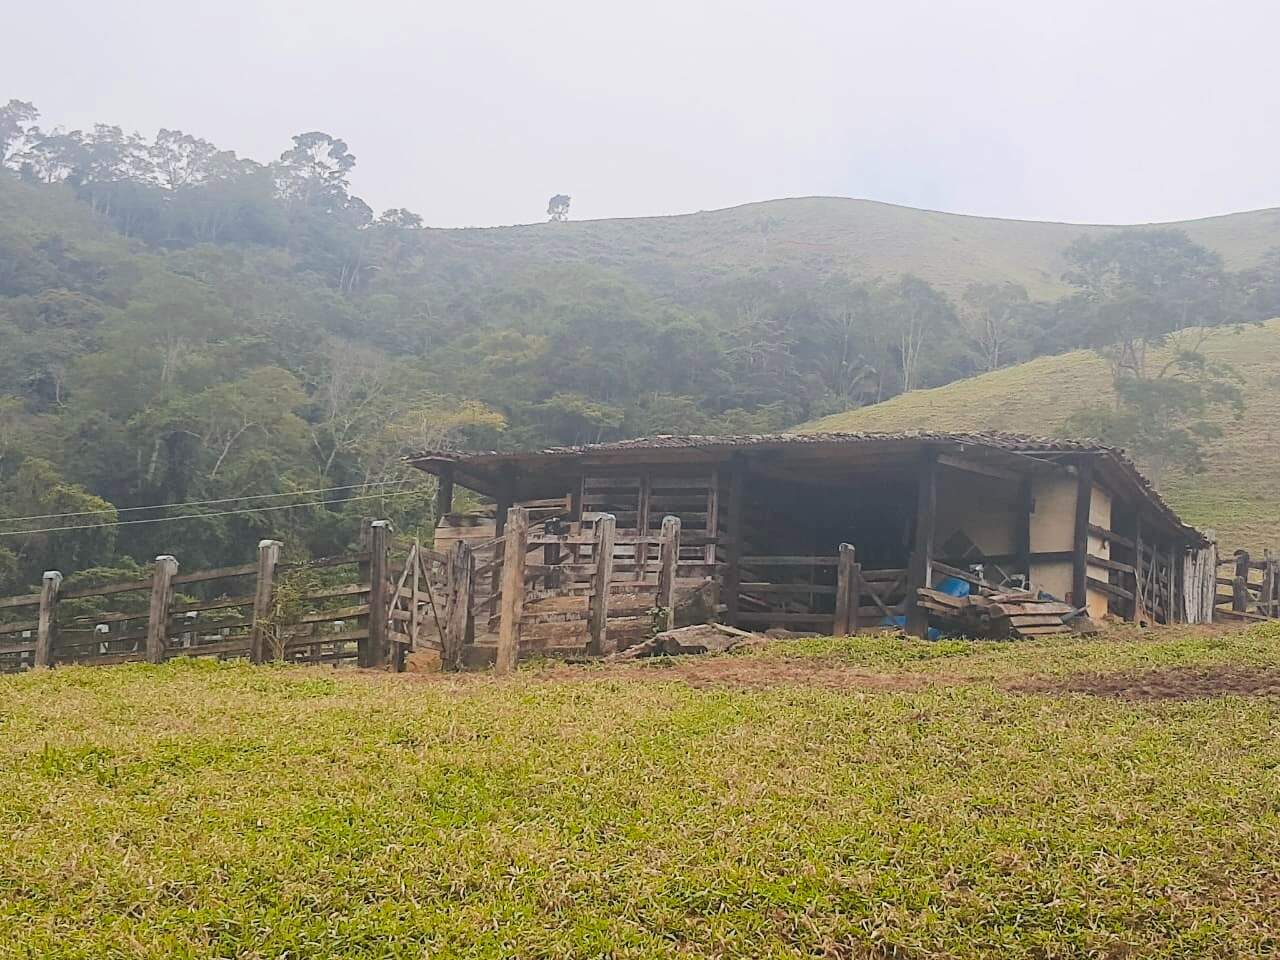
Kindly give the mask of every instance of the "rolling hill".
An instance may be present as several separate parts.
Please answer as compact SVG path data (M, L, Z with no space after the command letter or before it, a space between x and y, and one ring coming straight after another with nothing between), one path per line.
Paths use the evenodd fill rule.
M1062 251L1079 236L1116 229L1109 226L997 219L923 210L867 200L829 197L779 199L687 215L428 231L434 255L472 267L505 272L573 262L586 263L620 272L639 283L674 294L738 274L769 268L870 278L913 273L954 296L972 282L1020 282L1033 297L1054 298L1064 293ZM1158 225L1184 230L1192 240L1221 254L1229 270L1250 267L1269 249L1280 246L1280 208Z
M1167 475L1160 484L1161 492L1186 520L1204 529L1215 529L1223 546L1256 550L1280 546L1280 319L1238 331L1225 329L1209 340L1204 351L1211 359L1231 363L1243 377L1247 405L1243 419L1221 419L1224 436L1209 443L1206 472L1196 475ZM873 406L827 417L798 428L803 431L944 429L996 429L1036 435L1060 435L1065 418L1082 402L1112 395L1108 366L1093 353L1077 352L1043 358L934 389L914 391Z

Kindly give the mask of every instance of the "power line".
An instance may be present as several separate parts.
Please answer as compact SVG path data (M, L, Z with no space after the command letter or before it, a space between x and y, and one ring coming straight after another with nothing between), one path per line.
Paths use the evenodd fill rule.
M277 505L185 515L174 517L147 518L134 520L115 521L93 524L71 525L34 529L6 531L0 531L0 537L88 529L97 529L127 525L148 524L262 512L336 503L343 503L400 496L415 492L411 489L369 495Z
M111 508L99 510L0 518L0 523L48 519L56 519L138 511L207 505L214 505L234 502L328 493L336 491L410 483L415 481L408 479L376 481L366 483L283 492L270 494L248 495L217 499L127 507Z

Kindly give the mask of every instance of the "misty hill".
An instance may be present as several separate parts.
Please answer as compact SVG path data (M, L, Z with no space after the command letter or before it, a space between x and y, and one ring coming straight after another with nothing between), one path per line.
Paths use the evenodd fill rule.
M1122 255L1164 279L1143 293L1145 310L1219 324L1280 314L1280 210L1260 211L1141 231L1136 244L1112 228L1019 222L933 213L865 201L817 198L782 200L684 216L475 229L432 229L408 209L375 212L349 189L353 158L343 141L318 131L297 136L277 160L259 164L178 131L163 131L150 142L105 125L88 132L42 132L26 104L0 106L0 425L0 516L111 515L152 505L343 488L305 509L210 515L182 526L185 563L214 565L244 560L244 545L275 535L303 555L338 553L372 512L392 518L400 530L430 536L430 491L379 485L404 480L401 455L432 446L523 447L662 433L762 433L921 392L994 369L1099 343L1120 303L1093 279L1064 279L1100 250L1083 243L1120 235ZM0 589L37 582L41 570L128 564L175 548L165 523L49 532L21 523L22 536L0 536Z
M844 275L867 278L914 274L953 296L972 283L1018 283L1038 298L1065 295L1063 251L1080 236L1101 234L1117 227L999 219L930 211L859 199L811 197L768 201L688 215L430 231L434 253L468 260L487 272L522 270L578 261L618 271L640 283L680 295L729 277L763 271L803 271L813 276ZM1280 208L1158 225L1184 231L1195 242L1220 254L1230 270L1252 267L1280 243Z
M1222 330L1205 343L1203 350L1212 360L1228 362L1243 376L1246 406L1243 418L1222 414L1216 418L1224 435L1208 442L1206 471L1198 474L1171 474L1161 478L1160 491L1186 520L1204 529L1215 529L1226 547L1256 550L1279 546L1280 516L1280 319L1237 332ZM1046 436L1062 435L1064 421L1081 398L1111 398L1113 393L1108 365L1094 353L1079 351L1057 356L1045 357L945 386L898 396L881 404L824 418L798 428L803 431L844 430L892 431L920 429L957 430L992 429Z

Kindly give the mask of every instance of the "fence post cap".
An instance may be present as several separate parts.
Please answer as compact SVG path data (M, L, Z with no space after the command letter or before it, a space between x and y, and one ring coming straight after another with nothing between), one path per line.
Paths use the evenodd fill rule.
M282 541L271 539L261 539L258 544L258 549L260 550L268 548L272 546L283 546Z
M55 585L60 584L63 579L63 576L60 571L54 570L43 571L42 578L43 581L52 581Z
M382 519L371 521L369 525L372 527L385 527L389 528L393 525L390 520Z

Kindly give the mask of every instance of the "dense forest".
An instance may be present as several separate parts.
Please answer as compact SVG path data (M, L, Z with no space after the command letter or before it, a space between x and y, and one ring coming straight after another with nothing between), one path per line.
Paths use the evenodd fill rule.
M329 554L351 542L365 514L389 515L402 531L430 530L430 490L399 463L408 451L454 445L501 447L571 443L663 432L765 432L1081 345L1111 350L1119 371L1134 364L1143 345L1188 327L1253 321L1280 314L1280 255L1229 271L1220 256L1173 229L1141 229L1084 236L1065 250L1064 294L1044 300L1016 283L988 279L946 291L909 272L864 277L825 260L770 259L773 225L766 215L755 221L741 265L688 274L628 270L597 250L551 260L522 257L511 234L462 244L405 208L376 212L350 190L356 158L341 139L319 131L300 134L270 163L251 161L177 129L147 139L106 124L85 132L43 128L36 107L14 99L0 109L0 514L0 555L0 594L31 584L46 567L79 572L178 551L187 566L243 560L259 536L280 536L296 553ZM1197 401L1231 400L1223 371L1199 371L1212 379ZM199 514L179 523L110 523ZM529 229L552 233L577 226L556 220ZM146 506L201 503L162 511Z

